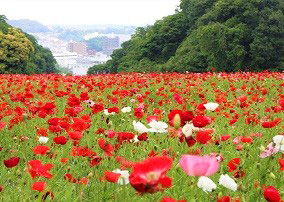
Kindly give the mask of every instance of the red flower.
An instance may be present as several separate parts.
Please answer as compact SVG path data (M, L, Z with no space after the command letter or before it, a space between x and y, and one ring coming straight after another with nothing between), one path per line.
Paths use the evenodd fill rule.
M38 181L40 182L34 182L32 186L32 188L33 190L41 192L45 189L46 183L42 181Z
M47 164L43 165L40 160L32 160L28 162L28 169L27 169L33 179L36 177L42 176L48 179L52 177L53 176L52 174L48 172L53 166L52 164Z
M101 160L102 160L102 158L98 156L93 156L89 162L90 167L93 167L99 165Z
M284 99L280 100L278 102L282 108L283 110L284 108Z
M280 159L278 160L280 167L279 171L284 171L284 159Z
M77 131L73 132L70 132L68 133L69 137L73 140L80 140L83 136L81 132Z
M112 153L114 150L111 144L110 143L106 143L106 141L102 138L101 137L98 141L99 147L103 150L104 150L106 156L110 156L114 155Z
M201 131L197 132L196 137L196 141L200 143L201 144L207 144L208 141L210 141L212 137L209 135L213 132L210 130L204 130L206 131Z
M140 141L147 141L148 138L147 133L143 133L141 134L136 138Z
M142 162L136 163L133 167L132 172L129 177L130 183L138 192L146 192L153 193L159 191L160 187L158 186L160 185L163 187L170 187L171 185L171 179L168 178L170 177L165 176L166 172L171 168L172 164L172 159L168 157L164 156L160 157L152 157L148 158Z
M65 145L67 141L67 139L63 136L57 136L59 137L55 137L53 140L56 144Z
M92 113L96 114L104 110L104 106L101 104L94 104L92 108Z
M231 159L228 163L229 170L227 171L232 172L236 170L240 163L240 158L235 158Z
M133 133L123 132L119 132L121 133L117 133L117 139L119 144L122 144L122 142L131 142L129 141L133 139L135 135Z
M277 189L276 190L273 186L269 186L265 188L264 191L264 199L265 197L266 201L271 202L280 202L281 200L280 195Z
M116 173L107 171L105 171L105 177L107 181L115 183L117 182L121 174Z
M36 146L33 150L34 155L35 154L39 154L43 156L44 155L48 152L46 151L49 151L49 147L47 146L40 145Z
M11 157L10 159L4 160L4 164L7 168L11 168L17 166L19 162L20 158L18 157Z
M173 122L176 115L178 114L180 117L181 122L180 127L184 126L187 121L191 121L194 117L193 113L190 111L173 110L170 110L172 111L168 114L169 124L172 126L174 126L174 123Z
M211 122L211 118L209 117L199 115L199 116L194 117L192 121L194 126L197 127L202 128L210 124Z
M0 131L5 127L6 123L4 122L0 122Z

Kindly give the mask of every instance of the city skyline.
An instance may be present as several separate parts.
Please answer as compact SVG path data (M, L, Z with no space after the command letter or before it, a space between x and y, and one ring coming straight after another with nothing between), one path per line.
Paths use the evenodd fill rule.
M180 0L80 0L58 0L60 1L51 0L0 0L1 4L1 13L11 20L26 19L34 20L46 25L80 25L103 24L137 25L143 25L152 24L156 21L168 15L174 14Z

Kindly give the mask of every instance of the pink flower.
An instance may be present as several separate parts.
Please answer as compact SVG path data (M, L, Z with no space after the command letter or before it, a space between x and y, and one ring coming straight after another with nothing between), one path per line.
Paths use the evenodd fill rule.
M219 167L219 163L216 158L217 157L205 156L185 155L183 155L179 163L183 170L190 176L210 176L214 174L218 171Z
M279 150L277 148L273 147L273 143L271 142L264 151L260 154L260 158L265 158L270 156L278 152Z

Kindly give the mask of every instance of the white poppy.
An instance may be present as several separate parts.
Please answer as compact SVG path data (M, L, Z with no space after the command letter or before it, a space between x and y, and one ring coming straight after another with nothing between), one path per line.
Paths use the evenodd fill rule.
M148 128L146 126L140 122L139 121L137 122L134 120L133 122L134 130L138 132L140 134L147 132L148 132Z
M118 181L116 182L121 185L125 185L129 183L129 171L127 170L123 170L117 169L111 172L113 172L119 174L121 174L119 177Z
M195 127L192 123L188 123L190 124L185 124L187 125L183 126L182 131L185 136L188 137L192 135L193 131L198 131L201 129L197 127Z
M208 192L212 192L213 189L214 191L217 187L217 186L210 178L203 176L201 176L198 181L197 185L198 187L203 189L203 191Z
M280 151L284 151L284 136L282 135L277 135L273 137L273 141L275 144L275 148L279 150Z
M224 175L222 174L219 180L219 184L222 185L227 188L233 191L236 191L237 190L237 186L238 186L234 180L235 179L233 179L226 174Z
M131 107L125 107L120 110L124 113L128 113L131 112Z
M217 103L210 102L206 104L204 104L204 106L206 109L206 110L210 111L214 111L218 108L219 104Z
M41 136L41 138L40 136L38 140L40 142L38 143L45 144L48 142L49 138L47 137Z
M167 131L168 126L165 122L157 121L154 120L152 121L148 124L151 128L147 131L151 132L164 133L168 132Z

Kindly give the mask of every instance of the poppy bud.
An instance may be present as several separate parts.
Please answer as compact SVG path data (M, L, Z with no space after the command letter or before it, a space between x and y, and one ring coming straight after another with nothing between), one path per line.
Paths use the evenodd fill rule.
M173 123L175 129L179 129L181 125L181 118L179 114L177 114L174 116Z
M264 152L266 149L262 144L259 148L261 152Z
M91 172L88 174L88 178L93 178L94 174L95 173Z
M271 172L269 175L272 179L276 179L276 175L275 177L274 173Z

